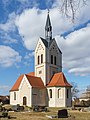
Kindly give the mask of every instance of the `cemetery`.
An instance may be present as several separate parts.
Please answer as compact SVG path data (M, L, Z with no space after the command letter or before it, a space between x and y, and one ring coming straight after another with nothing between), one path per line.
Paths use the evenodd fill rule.
M1 106L0 104L0 120L6 119L19 120L30 120L28 119L33 120L51 120L49 119L58 120L85 120L86 117L88 119L86 120L90 120L90 107L85 107L81 108L81 109L76 107L75 109L72 109L72 107L64 108L56 107L58 108L53 107L55 108L51 107L47 107L47 111L40 111L41 110L39 107L39 111L36 111L32 109L34 108L24 106L26 107L22 108L24 107L18 105L16 106L12 106L8 104L9 105L5 104L7 105L3 105ZM36 106L35 108L37 108Z

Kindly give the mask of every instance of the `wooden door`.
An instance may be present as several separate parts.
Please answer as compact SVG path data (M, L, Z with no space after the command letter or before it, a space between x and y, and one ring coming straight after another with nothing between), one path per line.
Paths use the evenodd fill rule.
M25 97L23 97L23 105L27 105L27 98Z

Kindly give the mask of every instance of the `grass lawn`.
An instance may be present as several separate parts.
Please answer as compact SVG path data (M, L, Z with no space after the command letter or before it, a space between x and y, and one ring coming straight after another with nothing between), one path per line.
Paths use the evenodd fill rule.
M32 112L34 111L26 112L9 112L10 117L11 115L11 120L49 120L51 119L46 116L58 115L57 114L58 110L62 108L48 108L49 112ZM75 110L77 111L73 110L68 110L69 117L71 114L71 117L65 118L53 118L53 120L90 120L90 112L82 112ZM0 120L5 120L8 118L0 118Z

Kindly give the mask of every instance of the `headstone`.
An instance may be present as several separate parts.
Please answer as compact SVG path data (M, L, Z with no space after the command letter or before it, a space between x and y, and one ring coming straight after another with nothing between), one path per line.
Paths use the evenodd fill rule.
M18 103L17 105L13 105L12 108L13 111L18 111L16 112L23 111L24 110L24 106L20 106Z
M58 110L58 118L67 118L68 116L68 114L67 109L61 109L63 110Z

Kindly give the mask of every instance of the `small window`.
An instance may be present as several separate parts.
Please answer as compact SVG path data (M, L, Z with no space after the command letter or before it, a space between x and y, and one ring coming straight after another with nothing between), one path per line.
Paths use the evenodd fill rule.
M39 74L43 73L41 72L43 71L39 71Z
M50 98L52 98L52 89L49 90Z
M16 92L14 92L14 100L16 100Z
M43 63L43 54L41 54L41 63Z
M38 64L40 64L40 56L38 56Z
M58 98L61 98L62 97L62 93L60 92L62 92L60 87L58 90Z
M53 64L53 55L51 55L51 64Z
M58 98L60 98L60 89L58 89Z
M56 65L56 55L54 58L54 65Z
M67 98L69 98L69 90L67 88Z

